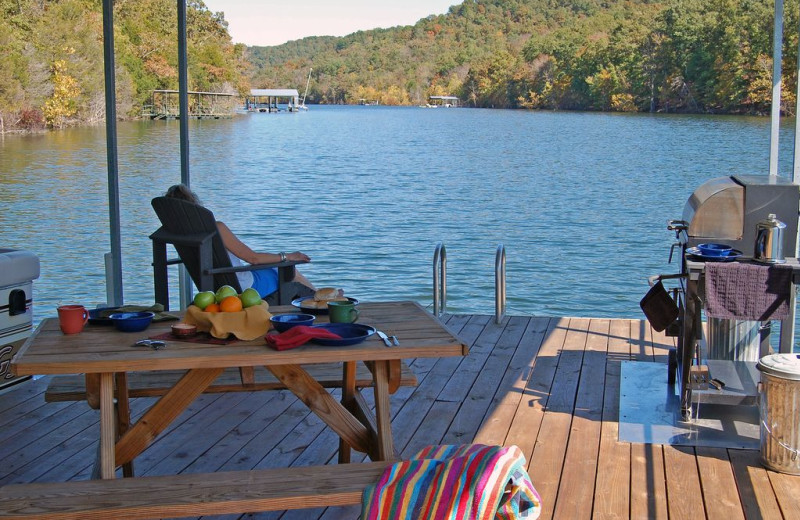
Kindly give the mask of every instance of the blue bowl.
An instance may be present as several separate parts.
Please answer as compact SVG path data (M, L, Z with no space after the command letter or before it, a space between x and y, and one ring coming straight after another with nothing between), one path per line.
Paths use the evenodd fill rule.
M109 318L114 324L118 330L125 332L137 332L145 330L150 324L154 316L153 312L146 311L142 312L128 312L111 314Z
M284 314L280 315L273 315L270 319L274 328L279 332L283 332L293 327L302 325L309 326L313 324L315 316L308 314Z
M705 243L703 244L698 244L697 248L703 256L717 257L726 256L732 251L732 247L723 244Z

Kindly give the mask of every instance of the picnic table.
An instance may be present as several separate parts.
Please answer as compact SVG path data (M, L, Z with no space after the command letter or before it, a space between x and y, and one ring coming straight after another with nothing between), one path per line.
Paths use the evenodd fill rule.
M386 461L395 458L390 418L389 395L399 384L402 360L410 358L460 356L468 354L468 347L417 303L408 301L361 303L359 322L396 334L400 345L388 347L375 335L355 345L333 347L309 344L290 350L276 351L267 347L263 338L220 345L168 340L166 348L156 350L132 346L137 340L169 332L172 322L153 323L144 333L125 333L103 325L89 325L78 335L63 335L55 318L43 320L12 361L12 370L16 375L87 374L87 399L98 401L100 412L100 441L98 453L98 475L104 479L113 479L117 467L131 462L227 368L265 367L340 436L340 462L349 462L350 448L368 454L373 461ZM185 374L132 425L120 422L117 414L127 415L126 376L130 372L186 370ZM300 365L342 362L342 396L339 402ZM375 407L372 411L355 385L355 362L364 362L372 372ZM271 313L298 312L295 307L271 307ZM317 322L327 322L327 316L319 316Z

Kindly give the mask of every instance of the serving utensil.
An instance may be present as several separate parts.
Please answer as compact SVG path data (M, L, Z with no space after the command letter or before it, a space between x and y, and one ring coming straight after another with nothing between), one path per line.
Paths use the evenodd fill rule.
M383 340L385 345L388 347L392 346L392 342L389 339L387 335L383 332L379 330L376 330L376 334Z

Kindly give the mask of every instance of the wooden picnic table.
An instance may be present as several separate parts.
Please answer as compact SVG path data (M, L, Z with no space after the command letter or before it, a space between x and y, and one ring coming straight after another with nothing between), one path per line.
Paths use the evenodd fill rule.
M167 347L159 350L132 346L137 340L169 332L172 322L154 323L142 333L125 333L104 325L89 325L78 335L63 335L55 318L43 320L12 361L12 370L16 375L87 374L87 398L92 400L91 381L96 382L100 413L99 477L106 479L114 478L116 467L130 463L227 368L264 366L340 436L340 462L349 462L350 447L367 454L375 461L391 460L394 456L388 395L399 385L401 360L410 358L459 356L468 354L468 346L451 333L434 317L414 301L361 303L359 322L396 335L400 345L387 347L375 334L360 344L338 347L322 346L310 343L288 351L276 351L266 346L263 338L220 345L167 340ZM125 377L128 372L170 370L187 370L186 374L133 425L119 424L117 414L128 415ZM333 362L343 362L342 402L335 400L301 365ZM360 361L366 363L373 375L375 409L374 414L355 385L355 364ZM298 312L294 307L274 307L271 313ZM115 384L117 388L119 412L115 408ZM327 322L327 316L319 316L317 322Z

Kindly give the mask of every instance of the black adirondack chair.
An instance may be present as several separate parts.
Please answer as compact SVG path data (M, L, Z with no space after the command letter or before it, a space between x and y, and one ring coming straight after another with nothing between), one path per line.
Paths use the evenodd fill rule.
M169 308L169 296L167 266L180 263L184 264L198 290L203 291L212 291L223 285L229 285L241 292L236 272L273 267L277 267L279 276L278 299L279 304L289 304L291 296L288 291L282 290L285 283L292 281L295 275L295 265L302 262L288 261L270 264L256 264L233 267L218 231L213 213L205 207L184 200L167 197L155 197L151 203L162 225L157 231L150 235L153 245L153 258L155 301ZM180 259L167 259L167 244L173 245Z

